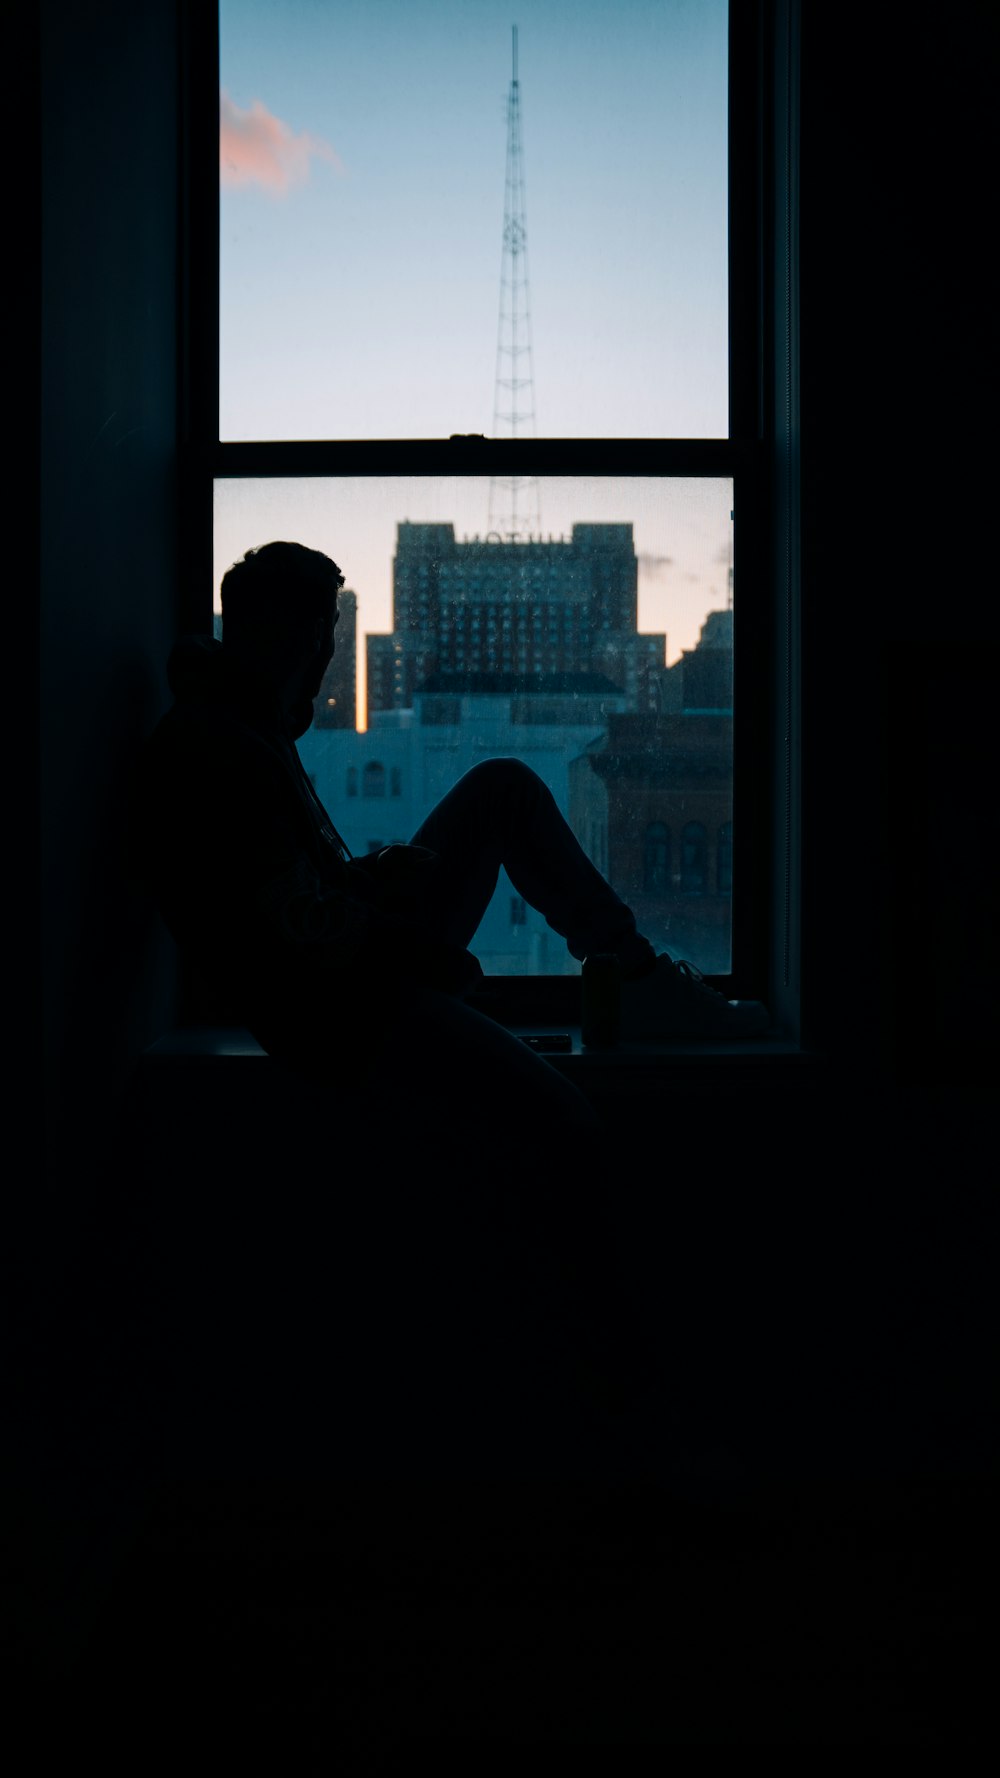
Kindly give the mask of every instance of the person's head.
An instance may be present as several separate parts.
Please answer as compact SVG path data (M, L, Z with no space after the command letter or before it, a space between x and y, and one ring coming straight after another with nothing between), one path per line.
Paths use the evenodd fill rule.
M312 717L312 704L334 651L334 633L338 615L338 595L345 577L335 562L322 553L293 542L275 541L250 550L226 571L221 588L224 651L266 679L289 706L295 708L302 733Z

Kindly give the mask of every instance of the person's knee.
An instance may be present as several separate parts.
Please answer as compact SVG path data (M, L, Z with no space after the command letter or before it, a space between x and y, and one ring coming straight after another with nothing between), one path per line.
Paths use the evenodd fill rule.
M548 785L523 759L508 759L482 759L465 775L472 780L485 808L519 814L529 819L540 804L552 804L555 808L555 801Z
M471 768L466 777L475 781L487 796L493 797L550 795L548 788L532 767L516 757L499 757L480 762Z

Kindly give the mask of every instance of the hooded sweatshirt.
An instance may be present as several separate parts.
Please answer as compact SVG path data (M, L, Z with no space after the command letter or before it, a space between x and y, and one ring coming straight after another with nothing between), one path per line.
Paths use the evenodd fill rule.
M292 1056L318 1047L349 1052L391 1012L393 1003L419 985L464 995L482 975L471 953L431 936L416 914L395 912L386 904L374 858L353 860L308 779L274 691L234 662L215 638L196 636L178 641L168 663L168 679L174 702L145 745L132 827L136 865L172 935L267 1050Z

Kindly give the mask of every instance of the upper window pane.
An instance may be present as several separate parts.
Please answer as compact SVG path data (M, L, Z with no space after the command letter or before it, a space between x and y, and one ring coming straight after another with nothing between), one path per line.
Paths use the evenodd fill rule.
M725 437L728 433L727 3L715 0L519 0L514 21L506 0L221 0L220 436L225 440L440 438L455 433L551 437Z

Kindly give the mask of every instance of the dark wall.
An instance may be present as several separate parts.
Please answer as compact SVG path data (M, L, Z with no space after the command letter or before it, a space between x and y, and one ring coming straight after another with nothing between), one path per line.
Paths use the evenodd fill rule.
M177 593L178 231L178 50L175 0L99 0L83 9L64 0L42 0L40 49L42 128L40 566L40 676L42 1003L44 1026L44 1118L49 1150L40 1275L50 1284L93 1207L93 1190L107 1168L116 1092L137 1053L165 1026L171 1007L173 960L156 923L129 892L120 857L123 809L136 747L164 705L163 663L172 634Z
M992 58L988 9L970 7L959 30L942 35L937 9L912 7L902 36L896 8L866 12L864 40L849 38L837 9L803 8L802 151L803 802L804 992L807 1034L875 1078L883 1107L895 1083L966 1083L984 1048L951 1041L969 1000L984 1010L997 971L993 884L984 853L991 822L995 624L989 604L990 505L977 430L988 351L985 176ZM138 1053L170 1021L174 957L154 919L130 895L117 852L134 751L165 702L163 671L178 602L179 74L177 0L97 0L83 12L65 0L43 0L41 12L42 187L41 751L44 1110L51 1162L40 1206L36 1314L57 1296L60 1269L88 1218L115 1132L116 1095ZM953 869L944 839L958 798L963 842ZM960 935L962 971L941 963L941 946ZM924 968L923 944L937 949L935 968Z
M983 3L950 15L926 5L869 7L855 32L840 8L802 7L801 257L803 885L805 914L802 977L805 1032L890 1084L984 1085L992 1065L982 1020L975 1041L968 1020L999 987L994 874L987 862L996 731L992 706L1000 661L990 516L995 506L985 389L996 334L986 224L992 201L990 122L997 66L995 14Z

